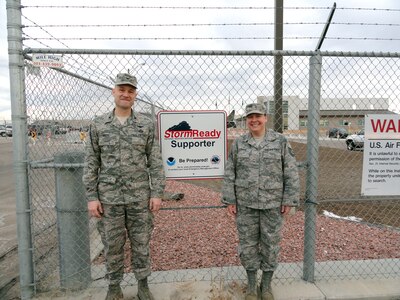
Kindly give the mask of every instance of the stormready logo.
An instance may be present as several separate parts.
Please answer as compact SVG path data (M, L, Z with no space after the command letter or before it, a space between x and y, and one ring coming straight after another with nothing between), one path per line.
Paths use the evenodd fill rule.
M221 131L215 129L213 130L203 130L191 129L191 127L186 121L182 121L177 125L175 125L166 130L164 134L164 138L167 139L219 139L221 135Z

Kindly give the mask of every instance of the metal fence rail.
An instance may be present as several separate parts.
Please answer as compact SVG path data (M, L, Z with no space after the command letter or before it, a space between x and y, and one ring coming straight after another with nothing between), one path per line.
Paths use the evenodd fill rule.
M282 246L281 266L275 276L283 282L301 278L311 281L331 278L394 277L400 266L400 252L386 252L379 248L369 251L372 245L366 234L380 235L383 242L399 249L399 221L400 203L398 197L368 197L361 195L362 151L349 151L343 138L326 136L331 127L340 127L351 133L363 128L363 114L367 111L387 112L396 107L400 92L397 78L400 68L399 54L367 53L325 53L280 51L272 52L117 51L97 50L25 49L25 87L27 126L40 129L35 139L31 135L26 144L29 169L29 196L32 230L35 288L40 291L58 288L61 284L59 234L57 230L57 200L56 173L60 168L72 170L83 165L79 162L57 163L54 158L67 152L84 152L86 129L91 119L112 109L113 103L110 92L113 85L111 79L116 73L129 71L139 77L139 99L134 110L153 116L160 110L223 110L229 113L235 111L236 128L228 128L229 140L245 131L243 108L248 103L262 101L267 105L270 128L274 124L273 77L274 55L283 55L283 102L282 131L290 140L301 168L302 188L302 204L294 219L288 221L282 239L290 242L291 247ZM186 256L197 256L197 260L188 262L182 257L172 266L156 259L156 268L152 280L156 282L181 281L196 277L205 280L214 277L219 272L226 272L232 280L242 278L243 274L235 253L236 244L228 245L227 254L207 252L204 245L195 247L191 238L183 236L178 243L188 245ZM174 223L163 233L173 236L181 235L197 226L193 220L204 223L205 209L215 217L216 223L221 222L226 218L219 202L220 181L194 182L199 190L196 200L179 203L168 202L156 219L173 219ZM104 277L104 263L100 254L102 247L95 223L90 221L91 280ZM36 68L32 64L29 56L34 53L63 54L64 69ZM192 181L181 186L179 191L189 196L194 185ZM339 225L347 230L335 233L335 238L327 227ZM160 234L156 230L152 252L158 252ZM127 265L125 284L132 284L132 276ZM338 217L359 217L358 223ZM298 235L291 235L290 230L300 225ZM211 235L222 237L216 226ZM205 194L210 190L215 193L209 200ZM165 245L176 252L176 243ZM352 244L359 246L364 242L364 248L351 248ZM229 260L220 259L230 255L234 258ZM358 264L348 261L362 262L362 271ZM327 238L334 240L327 244Z

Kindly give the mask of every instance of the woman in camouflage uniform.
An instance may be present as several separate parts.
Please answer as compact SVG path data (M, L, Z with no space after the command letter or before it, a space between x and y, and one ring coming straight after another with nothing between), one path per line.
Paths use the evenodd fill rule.
M267 117L265 108L263 104L254 103L246 106L246 122L249 132L239 137L232 143L225 171L222 202L227 205L228 212L236 217L239 240L239 254L241 262L246 270L248 279L248 287L246 293L246 300L257 300L257 270L262 269L261 289L262 299L273 299L271 288L271 282L273 274L277 266L277 262L283 216L289 212L290 208L299 204L299 182L298 171L293 151L285 136L266 128Z

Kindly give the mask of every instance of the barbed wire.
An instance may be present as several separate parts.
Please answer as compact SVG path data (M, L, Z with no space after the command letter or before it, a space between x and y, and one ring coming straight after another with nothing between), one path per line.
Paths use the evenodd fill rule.
M40 41L39 39L29 36L27 33L23 32L23 40L31 40L35 41L40 44L46 48L51 48L50 46Z
M270 37L84 37L62 38L58 38L58 40L273 40L277 38L272 36ZM338 40L364 40L387 41L395 41L400 40L400 38L385 38L363 37L325 37L325 39ZM283 37L283 40L309 40L318 39L321 37ZM39 37L34 39L47 40L52 40L52 38L46 37Z
M126 41L130 40L143 41L182 41L189 40L194 41L211 40L275 40L276 36L271 36L245 37L241 36L221 37L154 37L145 35L142 37L87 37L83 36L65 37L56 37L50 33L47 29L52 28L140 28L172 27L179 28L187 27L191 28L198 27L202 27L221 26L225 27L232 26L239 26L243 28L245 26L274 26L275 22L251 22L183 23L173 23L169 24L165 23L151 24L52 24L40 25L23 15L27 19L34 25L24 25L23 28L39 28L46 33L47 37L36 37L32 38L26 35L25 39L38 41L53 40L57 41L67 48L69 47L63 42L72 40L79 41L89 40L96 41ZM131 5L119 6L107 5L103 6L97 5L92 6L84 5L29 5L20 7L25 8L34 8L39 9L43 8L58 9L140 9L175 9L198 10L209 10L213 9L218 10L275 10L276 6L145 6ZM373 37L350 37L326 36L325 40L382 41L398 41L400 38L395 37L391 38L387 38L379 36ZM362 26L399 27L400 23L357 22L332 22L331 25L344 26ZM359 11L400 12L400 9L392 8L385 8L337 7L336 9ZM331 10L331 7L319 6L290 6L283 9L288 10ZM288 36L281 38L284 40L319 40L319 36ZM325 25L326 22L287 22L281 23L287 26L296 25Z
M76 59L72 58L72 60L76 62L77 64L73 66L81 66L75 70L77 71L81 71L86 75L90 75L87 71L88 70L80 67L87 67L90 71L94 71L93 72L91 75L95 75L99 78L104 77L102 78L107 78L101 72L99 77L99 74L95 74L95 71L91 68L90 64L89 66L83 63L83 64L78 62ZM34 38L25 33L24 34L23 34L25 37L24 39L28 39L26 37L27 37L31 40L33 40L39 44L47 48L51 49L52 47L42 42L36 38ZM67 48L69 48L68 46Z
M76 59L73 58L71 59L75 62L77 66L81 66L86 68L78 68L78 70L82 71L85 75L89 76L94 75L98 77L99 78L104 77L103 73L92 66L91 65L84 62L79 63ZM70 48L67 44L63 43L60 39L55 37L49 32L43 28L35 22L27 17L23 15L22 17L28 21L34 24L35 24L35 26L43 31L55 40L68 49ZM40 44L41 44L47 48L51 48L50 46L45 44L38 40L43 40L39 38L34 38L34 40ZM25 32L24 35L32 39L32 37L28 36ZM88 70L92 73L87 72ZM26 37L25 40L27 39Z
M39 28L49 35L49 36L53 38L59 42L64 46L68 48L68 46L64 43L58 40L58 38L54 37L51 33L44 29L43 26L39 25L35 22L29 18L24 15L22 15L23 18L32 23L35 25L35 28Z
M213 9L218 10L274 10L278 7L272 6L101 6L69 5L71 6L65 5L56 6L52 5L23 5L22 8L62 8L85 9L127 9L125 8L134 9L181 9L196 10L194 9L205 10ZM336 7L337 10L355 10L378 11L387 11L400 12L400 9L386 8L364 8L360 7L356 8L344 7ZM297 10L301 9L312 10L325 10L333 8L331 7L322 7L312 6L310 7L283 7L283 9L288 10Z
M188 23L154 24L57 24L35 25L31 26L27 25L23 26L26 28L33 28L37 27L46 28L54 28L77 27L180 27L213 26L262 26L279 24L288 25L325 25L327 22L286 22L282 23L266 22L252 22L248 23ZM357 22L331 22L331 25L363 26L400 26L400 23L379 23Z

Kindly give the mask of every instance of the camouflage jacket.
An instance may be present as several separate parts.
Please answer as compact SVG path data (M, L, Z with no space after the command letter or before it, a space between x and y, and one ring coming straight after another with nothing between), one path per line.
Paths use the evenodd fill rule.
M258 146L250 133L241 136L235 140L232 144L225 170L222 198L223 204L235 204L257 209L268 209L278 207L282 205L293 206L298 206L299 202L299 179L298 170L295 157L290 145L286 138L281 134L268 130L264 138Z
M161 198L163 194L165 179L159 145L155 138L154 125L151 120L142 115L133 113L123 126L114 115L114 111L94 119L90 127L86 149L85 165L83 179L86 189L87 201L99 200L103 203L110 204L124 204L136 202L147 202L151 198Z

